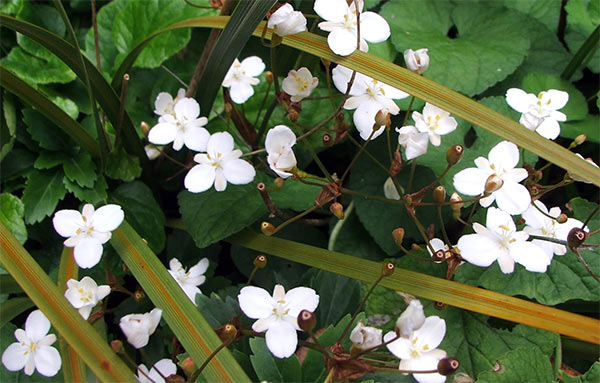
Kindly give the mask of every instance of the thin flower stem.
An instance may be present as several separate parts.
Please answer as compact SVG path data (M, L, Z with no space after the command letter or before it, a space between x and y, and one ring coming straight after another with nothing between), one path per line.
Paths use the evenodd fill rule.
M328 373L324 381L324 383L328 383L332 382L333 377L335 373L335 367L333 367Z
M556 343L554 357L554 380L557 381L557 380L560 375L560 369L562 365L562 349L561 336L556 336Z
M599 233L600 233L600 228L597 229L587 234L587 237L590 237Z
M126 72L123 76L120 98L120 103L118 123L115 132L115 149L119 146L121 136L122 124L124 116L127 93L128 87L128 82L130 77Z
M378 348L386 346L400 338L400 335L397 334L396 337L393 338L380 344L364 350L350 357L349 360L357 359L359 357L365 354L375 350Z
M273 235L288 225L296 221L315 210L320 207L316 205L314 205L314 206L295 216L289 219L278 226L276 227L271 235ZM333 199L333 197L328 198L324 203L323 201L323 205L327 203Z
M99 43L98 30L97 19L96 6L96 2L95 0L91 0L92 23L93 29L94 38L95 50L97 69L101 72L101 60Z
M184 87L187 89L188 85L180 78L177 75L164 65L161 65L161 68L164 70L171 76L176 80Z
M244 153L240 156L240 158L250 156L257 154L264 153L266 152L266 149L259 149L250 152Z
M453 246L449 239L446 229L444 221L442 215L442 206L438 204L437 209L437 213L439 221L440 226L442 230L442 234L445 242L449 247Z
M370 134L366 141L363 144L357 153L354 157L349 165L340 179L340 185L344 183L343 182L346 177L349 173L350 170L354 164L358 159L372 138L375 132L375 129L373 129Z
M341 187L340 190L343 193L350 194L348 195L353 195L367 199L377 200L382 202L394 204L399 204L404 205L404 202L401 200L396 200L390 199L376 195L373 195L367 194L350 189Z
M190 377L188 381L191 382L195 382L203 370L208 364L217 354L220 350L226 347L225 343L221 343L207 358L204 362Z
M273 81L275 89L275 94L277 95L281 92L280 89L278 79L278 73L276 63L276 47L274 46L270 48L271 70L273 74Z
M263 119L257 135L257 143L260 143L264 134L266 130L267 125L274 110L278 104L276 96L267 109L267 110Z
M600 205L597 205L596 207L590 214L586 220L583 224L581 228L585 228L589 222L598 211L600 209Z
M418 230L425 242L427 246L430 250L432 254L435 253L435 252L426 233L425 229L418 218L417 219L416 213L414 214L410 214L409 212L409 215L413 220Z
M155 145L156 150L157 150L169 160L183 168L186 168L187 170L188 166L187 165L180 162L169 155L163 150L157 146Z
M579 252L577 248L572 249L572 250L576 255L577 257L584 267L593 278L599 283L600 283L600 279L591 269L587 263L584 259Z
M405 192L409 193L411 192L413 183L416 166L416 158L411 160L411 165L409 177L407 191Z
M337 112L338 106L335 105L334 98L333 88L331 82L331 73L330 68L331 64L329 61L329 65L326 66L326 79L329 96L328 98L329 98L332 108L334 110L334 114L336 110Z
M310 144L311 143L306 143L305 147L306 147L311 155L311 156L317 165L323 173L329 182L333 183L335 181L324 165L319 158L317 153L314 150Z
M446 201L442 203L430 202L422 202L414 203L415 206L446 206L456 204L467 203L472 202L476 202L485 197L482 195L469 199L465 200L453 201Z
M414 193L412 197L414 198L412 199L422 198L427 192L435 187L443 177L447 174L451 167L451 165L447 165L447 166L443 172L431 183L419 191ZM414 171L411 167L411 178L414 174Z
M388 168L387 168L379 161L368 151L364 149L364 153L377 165L384 171L389 175L391 176L391 174ZM355 138L350 135L347 135L348 139L360 149L361 145ZM401 194L399 189L399 194Z
M255 266L252 271L245 286L249 286L252 281L253 278L259 267Z
M315 344L319 350L329 358L333 360L334 356L331 351L320 344L316 335L313 330L310 330L309 333L310 337L314 340Z
M375 370L379 372L397 373L410 374L419 374L434 373L438 373L438 369L432 370L427 370L423 371L415 370L404 370L392 368L374 367Z
M391 143L390 132L391 128L388 126L385 128L386 130L387 144L389 158L390 164L390 166L393 162L393 156L391 147Z
M122 352L119 352L120 355L122 355L125 362L141 373L143 375L152 383L156 383L152 378L138 367L138 366L125 351L123 348Z
M271 83L268 83L267 85L267 89L260 106L254 122L252 127L256 127L257 124L260 116L265 105L271 88Z

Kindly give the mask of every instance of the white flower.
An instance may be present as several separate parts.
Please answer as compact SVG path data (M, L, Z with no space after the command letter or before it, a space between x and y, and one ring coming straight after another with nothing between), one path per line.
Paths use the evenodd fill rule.
M25 324L25 330L21 329L15 330L14 335L18 342L10 344L5 350L2 356L2 362L6 369L10 371L17 371L23 369L26 375L31 376L36 369L40 375L50 377L56 375L61 367L62 361L59 353L55 348L50 346L56 341L56 336L53 334L46 335L50 328L50 322L40 310L35 310L30 313Z
M299 287L289 290L286 295L283 285L275 285L272 297L265 289L252 286L242 288L238 297L241 310L250 318L258 320L252 325L252 329L257 332L266 331L265 337L267 346L274 356L281 358L287 358L293 354L297 346L298 341L296 332L301 330L297 322L297 318L301 310L313 312L318 307L319 297L313 289L303 287Z
M545 272L550 261L544 250L532 242L527 242L529 235L524 231L517 231L511 216L507 213L491 206L487 211L486 227L478 223L473 223L473 229L476 234L463 235L459 240L457 246L463 259L477 266L487 267L497 260L503 274L513 273L515 262L524 266L527 270L535 272Z
M110 287L107 285L98 286L96 282L90 277L87 276L78 281L74 279L67 280L67 289L65 292L65 298L70 302L73 307L77 309L82 317L86 320L88 319L93 308L100 301L110 293Z
M177 151L181 149L185 143L186 148L196 151L202 151L206 150L206 145L210 135L203 126L207 124L208 120L206 117L197 118L200 114L200 107L196 100L189 98L182 98L174 104L174 114L164 114L159 119L159 123L150 130L148 136L148 140L152 143L158 145L165 145L173 142L173 149Z
M185 98L186 89L180 88L175 99L167 92L160 92L157 96L155 103L155 108L154 113L160 116L168 114L175 115L174 108L175 103L179 100Z
M438 147L441 143L441 136L449 133L455 130L457 126L456 120L452 117L450 117L450 113L431 104L426 103L422 114L415 111L412 115L416 127L421 133L428 133L431 144Z
M401 197L397 190L391 177L388 177L383 186L384 192L385 197L388 199L400 200L402 198Z
M405 338L409 338L412 333L420 328L423 324L425 320L425 317L422 304L418 299L412 299L404 311L399 317L396 322L396 329L400 336Z
M446 352L437 348L445 336L446 328L445 321L437 316L430 316L425 319L421 327L414 331L412 331L408 337L401 337L387 345L388 349L397 357L401 359L399 369L404 370L421 371L436 370L439 360L446 357ZM446 377L438 373L428 373L424 374L413 374L413 376L419 383L440 383L445 381ZM384 335L384 341L386 342L397 337L395 331L391 331Z
M153 160L157 158L161 155L161 151L163 147L164 146L157 146L152 144L144 145L144 149L149 160Z
M259 84L259 79L254 77L258 76L265 70L265 65L259 57L255 56L245 58L240 64L239 59L236 58L226 75L221 86L230 88L230 97L234 103L241 104L248 100L254 93L253 86Z
M296 144L296 137L290 128L284 125L278 125L268 131L265 142L265 148L268 154L267 158L270 168L282 178L287 178L293 175L286 171L289 171L296 167L297 162L293 151L291 148Z
M558 218L561 213L560 207L553 207L548 211L547 207L540 201L536 200L522 215L527 226L523 229L528 234L562 240L567 240L567 235L572 228L584 226L582 222L576 219L568 218L566 222L558 224L557 220L549 217ZM560 244L547 241L534 239L532 242L543 249L551 260L554 254L559 255L564 255L567 250L565 246Z
M418 157L426 153L429 139L429 134L426 132L421 132L414 126L405 126L401 128L396 128L396 130L399 134L398 141L399 145L405 149L406 160L410 160Z
M591 182L584 179L575 174L571 173L568 173L569 176L572 180L585 183L590 184ZM600 167L590 158L588 158L584 159L582 155L578 153L575 153L575 155L582 159L583 159L588 162L595 166L596 168Z
M127 338L127 341L137 349L141 348L147 345L149 338L155 331L160 321L162 314L162 310L155 308L150 312L142 314L129 314L122 317L119 324L121 329Z
M287 77L283 80L282 85L283 91L291 96L291 101L298 102L302 100L303 98L308 97L313 90L318 84L318 78L314 77L306 67L301 67L298 71L290 70Z
M144 364L140 364L138 367L137 379L139 383L165 383L163 376L166 378L177 373L177 366L169 359L162 359L156 362L149 372L147 368Z
M501 179L502 183L501 187L486 197L478 200L483 207L489 207L495 200L499 208L512 215L519 214L526 210L531 202L531 197L527 189L518 183L528 177L528 172L522 168L515 168L519 160L519 154L518 147L513 143L506 141L502 141L490 150L488 158L479 157L474 161L477 167L464 169L456 174L453 180L455 189L462 194L473 196L480 195L484 192L488 178L492 176L496 176Z
M317 14L326 21L322 22L318 24L319 28L324 31L330 32L327 40L330 48L336 55L345 56L349 55L355 51L357 47L357 11L354 0L348 5L347 0L316 0L314 4L314 9ZM390 29L388 24L384 18L373 12L362 12L364 3L364 0L357 0L358 6L358 13L360 13L360 50L367 52L368 48L367 42L376 43L384 41L390 36Z
M186 272L179 260L175 258L172 258L169 263L170 268L169 272L193 303L195 304L195 298L196 294L202 294L200 289L197 287L205 282L205 278L204 274L209 266L209 262L207 258L201 259L196 265L192 267Z
M353 116L354 123L360 133L361 138L367 140L372 133L371 140L377 137L385 131L381 126L372 134L375 123L375 117L378 111L384 110L393 115L397 115L400 109L392 99L402 99L408 97L408 94L365 75L360 73L356 73L355 79L349 93L351 97L347 99L344 105L344 109L351 110L356 109ZM332 70L332 77L337 90L345 94L353 71L343 66L339 65Z
M422 74L428 69L429 63L428 49L423 48L415 51L408 49L404 51L404 57L406 65L408 69L419 74Z
M283 37L284 36L306 31L306 27L307 21L302 12L293 10L292 4L286 3L275 11L268 19L267 27L273 29L275 34Z
M354 347L360 350L364 350L372 348L376 346L381 345L382 341L382 330L376 328L363 325L362 321L359 321L356 326L352 331L349 338L353 343Z
M87 204L83 206L82 214L75 210L61 210L55 213L53 220L53 225L58 234L69 238L62 243L67 247L74 247L74 258L80 268L89 268L95 266L100 260L103 251L102 244L106 243L111 237L111 231L115 230L122 222L124 218L124 214L120 206L112 204L106 205L95 211L93 205Z
M506 100L510 107L523 114L519 122L529 129L534 130L539 134L548 139L555 139L560 133L560 126L558 121L566 121L567 117L564 113L557 111L566 105L569 98L569 94L563 91L552 89L540 92L537 97L533 94L529 94L522 90L517 88L510 88L506 94Z
M234 144L233 137L227 132L220 132L212 135L208 142L207 149L207 153L196 154L193 160L200 164L195 166L188 172L184 180L184 185L187 190L194 193L202 192L207 190L214 184L216 191L225 191L228 182L237 185L246 184L252 181L256 173L254 167L245 161L238 158L243 154L239 149L234 150Z

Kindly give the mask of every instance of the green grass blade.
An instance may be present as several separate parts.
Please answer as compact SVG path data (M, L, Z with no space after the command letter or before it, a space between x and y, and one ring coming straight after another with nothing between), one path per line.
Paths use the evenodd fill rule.
M48 98L12 73L0 64L0 85L4 88L32 106L50 120L67 134L78 144L95 158L99 158L100 152L98 145L94 139L78 122L74 120Z
M591 56L597 48L600 43L600 25L598 25L577 51L561 75L563 79L569 80L574 73L588 57L592 57Z
M84 321L79 314L70 304L55 284L10 232L3 223L0 223L0 261L5 268L20 285L37 307L45 314L59 334L65 338L70 345L85 362L99 379L106 382L122 382L127 383L135 381L134 374L112 350L88 322Z
M428 299L445 303L460 308L570 336L592 343L600 344L600 321L587 317L475 287L407 270L396 268L393 275L382 280L379 285ZM367 282L374 282L381 275L381 264L371 261L279 238L266 236L245 230L228 238L227 241L234 244L351 278Z
M195 361L196 366L201 365L212 352L222 343L214 331L170 274L162 263L130 225L125 221L113 234L110 242L155 306L163 310L163 317L186 350ZM211 361L202 373L208 382L245 382L250 380L227 348L223 348Z
M84 78L84 69L75 47L55 34L33 24L5 15L0 15L0 25L23 34L39 43L53 53L73 70L79 78ZM84 56L85 69L89 76L91 86L95 97L113 126L118 126L120 106L120 99L116 92L92 63ZM123 143L128 152L137 156L147 173L151 174L148 160L141 141L133 124L126 112L123 117L122 125Z

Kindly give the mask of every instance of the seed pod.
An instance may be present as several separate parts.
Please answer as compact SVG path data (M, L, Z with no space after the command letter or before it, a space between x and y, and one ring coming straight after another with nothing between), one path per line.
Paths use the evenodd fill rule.
M293 108L291 108L288 110L287 117L293 122L297 122L298 118L299 118L299 114L297 110Z
M567 237L567 243L569 247L569 248L574 249L572 248L577 248L583 244L587 237L587 235L583 229L576 227L572 229L571 229Z
M462 199L458 193L454 192L453 192L449 200L451 202L456 202L449 205L454 212L459 212L459 214L461 209L464 205L464 203L460 202Z
M324 134L322 137L322 142L325 147L329 147L333 145L334 143L334 141L330 134Z
M116 353L120 353L124 351L123 346L123 342L120 340L114 340L110 342L110 346L112 350Z
M441 204L445 202L446 192L445 188L441 185L438 185L433 191L433 198L436 203Z
M236 339L237 335L237 330L235 326L231 324L228 324L224 326L222 331L219 335L220 338L223 343L227 346L229 345Z
M149 124L143 121L140 124L141 129L143 133L146 138L148 137L148 134L150 130Z
M133 297L136 302L139 302L145 298L145 294L143 290L140 288L139 288L134 292Z
M460 363L459 360L453 357L446 357L439 360L437 368L438 369L438 373L445 376L449 375L453 373L460 367Z
M447 150L446 157L447 163L452 166L457 164L462 158L464 151L464 150L463 146L459 145L454 145Z
M263 269L267 264L267 257L263 254L261 254L256 257L253 262L254 266L260 269Z
M375 121L376 125L389 127L391 125L391 121L390 114L386 109L381 109L376 113L375 117Z
M275 230L275 226L272 224L266 221L263 221L261 225L261 230L263 234L269 236L273 234Z
M587 139L587 136L584 134L579 134L574 140L574 143L575 141L576 145L580 145L584 143Z
M393 237L397 246L400 247L402 246L402 242L405 234L405 230L402 228L397 228L392 231L392 233Z
M342 220L344 219L344 213L343 206L342 204L338 202L335 202L330 205L330 209L331 213L339 219Z
M186 375L188 377L192 375L195 369L194 361L193 361L192 357L188 357L182 361L180 365L182 369Z
M268 84L271 84L273 82L274 78L273 72L271 71L266 71L265 74L265 78Z
M311 312L307 310L302 310L299 314L297 319L298 325L303 331L309 332L313 330L316 324L316 316Z
M390 276L394 273L395 267L395 266L393 263L389 262L385 262L382 267L382 275L388 277L386 276Z
M500 177L495 174L491 174L486 181L484 190L486 194L490 194L500 189L503 185L503 181Z

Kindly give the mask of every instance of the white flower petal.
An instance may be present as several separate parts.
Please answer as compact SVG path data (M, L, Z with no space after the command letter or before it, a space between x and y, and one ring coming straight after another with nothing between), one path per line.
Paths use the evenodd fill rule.
M210 137L209 132L205 128L199 127L192 127L185 130L184 137L184 142L185 146L192 150L197 151L206 151L208 141Z
M422 354L419 358L412 359L410 365L413 370L419 371L436 370L439 360L446 357L446 352L442 350L437 349L430 352ZM420 383L442 383L446 381L446 377L438 373L429 373L425 374L413 374L413 377Z
M443 339L445 335L446 331L446 327L445 320L437 316L430 316L425 319L422 325L418 330L414 331L414 337L418 339L419 343L423 349L431 350L437 348Z
M521 214L527 209L531 202L531 197L527 188L520 184L510 181L506 181L500 189L493 193L495 196L498 207L504 211L512 215Z
M454 175L453 184L456 190L462 194L474 196L482 194L485 189L485 184L490 174L486 171L478 168L467 168Z
M512 88L507 90L506 96L506 100L509 106L518 112L523 113L527 112L529 110L529 106L531 102L531 95L520 89L516 88Z
M352 53L356 50L357 46L356 34L349 31L345 29L337 28L329 33L327 40L330 48L334 53L340 56L346 56Z
M502 141L493 147L490 151L488 157L490 163L494 165L499 172L502 169L512 169L518 164L519 158L519 151L517 145L511 142L507 141Z
M241 309L247 317L254 319L269 317L272 313L273 303L273 297L264 289L252 286L248 286L241 289L238 299Z
M393 339L398 338L398 339L386 345L389 351L395 356L400 359L410 359L411 350L411 343L409 339L400 337L393 331L387 332L384 337L384 342L386 343Z
M84 225L81 213L75 210L61 210L56 212L53 218L53 225L58 234L64 237L71 237L77 235L76 231Z
M532 242L516 242L510 246L510 255L514 260L516 262L524 266L528 271L537 272L546 272L547 267L550 263L550 261L544 250Z
M497 242L492 241L489 237L477 234L470 234L468 235L464 235L458 240L457 247L459 248L461 256L464 260L477 266L486 267L490 266L500 255Z
M84 268L90 268L98 264L102 255L103 248L101 243L97 240L93 238L82 238L77 244L74 249L74 258L79 267Z
M61 358L58 350L53 347L39 347L35 352L35 363L37 371L42 375L49 377L53 376L57 374L61 367Z
M209 189L213 185L215 178L215 167L208 165L201 164L195 166L189 171L184 180L184 185L187 190L193 193L203 192Z
M184 98L177 101L174 106L174 111L176 115L178 120L182 122L195 120L200 114L200 107L198 103L195 99L191 98Z
M25 325L25 329L28 339L33 342L37 342L44 338L48 332L50 328L50 323L46 316L39 310L33 310L29 315L26 321Z
M223 172L226 179L229 183L236 185L240 185L247 184L253 181L256 174L254 167L245 160L237 159L236 159L225 162L223 165Z
M230 96L233 102L237 104L242 104L248 100L254 93L253 87L249 84L245 83L237 83L232 85L230 89Z
M285 298L286 302L288 302L288 306L287 306L289 310L288 315L297 318L301 310L307 310L311 312L315 311L319 303L319 297L313 289L305 287L297 287L290 290L286 293Z
M497 260L501 270L504 274L508 274L513 272L514 270L514 259L505 251L503 251Z
M542 136L548 139L553 140L559 136L560 132L560 126L558 122L554 119L550 118L545 118L539 126L537 127L536 132Z
M246 58L241 62L241 66L248 76L255 77L260 75L265 69L265 65L261 58L257 56L251 56Z
M109 232L115 230L121 224L124 219L124 213L119 205L112 204L108 204L99 208L94 214L93 219L93 225L95 230L102 232Z
M176 137L177 133L177 127L173 124L165 122L156 125L149 131L148 138L149 142L158 145L165 145L170 143L174 141Z
M296 349L298 341L296 330L292 325L284 321L274 321L269 327L265 335L266 344L268 348L275 357L280 358L287 358L291 356Z
M10 371L16 371L20 370L24 368L29 358L28 347L22 346L20 342L16 342L11 344L7 347L2 355L2 362L5 368Z
M373 12L365 12L360 14L361 37L369 42L373 43L377 43L382 42L388 39L390 35L390 28L386 20L381 16Z
M344 17L348 11L348 5L346 0L315 0L314 7L315 13L325 20L332 22L340 23L344 21Z

